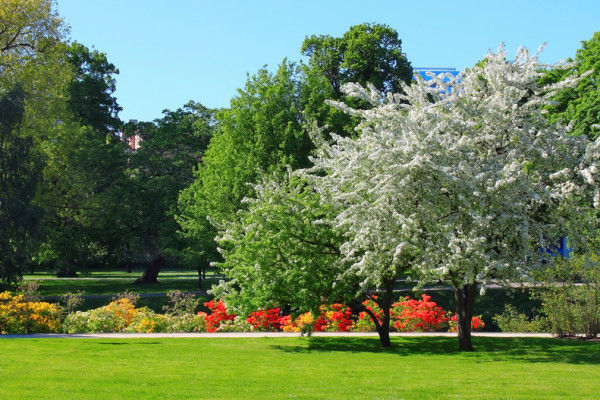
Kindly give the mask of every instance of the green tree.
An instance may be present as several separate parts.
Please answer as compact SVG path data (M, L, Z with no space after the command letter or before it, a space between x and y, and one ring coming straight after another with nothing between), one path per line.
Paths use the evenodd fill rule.
M34 133L46 160L40 190L35 202L47 211L42 222L43 242L37 258L41 261L51 261L62 274L73 274L78 267L94 264L113 264L122 258L124 244L128 235L128 220L133 215L128 208L132 205L129 189L130 183L125 172L127 161L124 143L114 134L120 123L117 114L120 109L114 96L114 75L119 72L107 59L104 53L89 50L83 45L74 42L71 46L58 46L59 60L68 71L61 78L60 91L54 94L49 104L55 104L54 110L40 117L34 112L31 122L32 129L44 133ZM40 105L37 101L31 104L31 109L38 112ZM42 253L46 254L46 260L39 259Z
M0 291L5 286L13 284L20 279L23 265L27 262L27 242L34 233L41 215L40 210L32 204L41 167L40 157L32 146L32 139L19 136L20 125L24 111L24 93L21 87L17 87L7 92L0 91Z
M135 209L130 249L133 254L149 254L152 258L181 256L185 244L177 232L179 227L174 218L177 208L179 192L194 183L194 171L201 160L212 136L216 123L213 111L198 103L190 102L183 107L173 111L163 110L163 117L152 122L130 123L125 127L125 135L139 135L141 139L141 147L130 157L129 172L132 179L131 188ZM149 268L139 282L144 283L155 283L161 264L153 263L155 267Z
M95 50L91 50L79 43L73 42L67 49L66 53L68 62L72 65L73 75L67 87L68 98L67 102L69 110L73 115L75 120L84 125L90 126L101 134L113 134L120 128L121 122L117 115L122 108L118 104L114 94L116 87L115 75L119 73L117 68L107 60L106 54Z
M555 104L551 108L550 118L553 122L561 120L565 123L573 122L572 132L576 135L587 135L590 139L594 140L600 136L600 32L596 32L589 41L582 41L582 47L576 52L575 60L568 60L574 63L573 68L551 70L540 81L545 84L558 82L563 80L574 72L580 75L587 74L576 87L568 87L559 92L553 99Z
M45 248L55 256L53 261L61 274L71 275L80 267L99 263L107 265L119 261L122 253L128 219L132 215L131 202L128 197L129 181L125 173L126 160L125 145L116 136L108 140L91 127L81 125L75 122L64 122L55 129L53 139L44 144L46 163L37 202L46 212L43 221L43 227Z
M212 139L196 174L196 181L180 194L180 211L178 219L184 233L195 245L195 253L200 257L199 262L206 264L214 259L216 248L213 239L216 233L214 224L219 225L233 221L244 197L251 196L253 191L249 183L255 182L261 172L268 174L285 170L289 164L292 168L304 167L309 164L308 156L313 146L307 132L303 127L302 108L300 96L300 77L298 67L284 60L275 73L262 69L248 79L245 86L231 102L230 108L219 112L217 116L219 128Z
M238 220L222 228L217 237L223 260L217 264L220 269L230 280L213 288L216 296L225 300L228 306L243 314L259 309L283 306L290 306L293 313L309 310L317 311L323 301L354 300L353 291L348 288L348 281L336 280L345 270L339 249L343 236L328 224L318 222L335 217L336 209L321 202L321 197L299 174L292 172L282 177L264 177L254 186L255 196L247 201L247 207L239 211Z
M368 103L345 96L341 89L344 84L358 83L364 86L370 83L383 93L401 91L401 82L408 83L412 80L412 68L402 49L398 33L387 25L362 23L351 27L340 38L327 35L310 36L305 39L301 48L302 54L309 57L308 65L305 70L305 78L303 84L306 94L304 108L307 118L315 120L322 127L326 127L326 131L345 136L356 136L355 127L359 124L359 119L344 113L324 102L325 99L342 100L354 108L370 108Z

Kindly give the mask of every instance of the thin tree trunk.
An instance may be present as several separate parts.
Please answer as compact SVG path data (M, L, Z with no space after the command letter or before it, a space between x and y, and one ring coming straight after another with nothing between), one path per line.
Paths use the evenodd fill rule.
M157 278L161 270L164 266L166 261L161 255L157 255L146 269L141 277L137 279L134 283L137 284L154 284L158 283Z
M477 289L476 284L468 284L455 289L456 317L456 323L458 335L458 343L460 351L474 351L471 338L471 322L473 314L474 301Z
M204 276L204 268L200 266L197 268L198 276L198 289L201 290L202 290L202 283Z

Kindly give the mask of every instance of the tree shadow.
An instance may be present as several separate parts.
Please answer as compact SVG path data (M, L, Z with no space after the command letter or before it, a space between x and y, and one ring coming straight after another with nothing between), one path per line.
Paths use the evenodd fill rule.
M458 350L457 338L451 337L405 337L392 339L392 348L382 348L377 338L321 337L308 337L299 345L271 345L276 350L291 353L332 352L370 353L383 353L402 357L418 355L450 356L460 354L474 362L510 361L511 360L527 362L553 362L575 364L600 364L600 342L590 342L582 340L538 338L503 338L473 337L473 343L476 351L472 353L463 353Z

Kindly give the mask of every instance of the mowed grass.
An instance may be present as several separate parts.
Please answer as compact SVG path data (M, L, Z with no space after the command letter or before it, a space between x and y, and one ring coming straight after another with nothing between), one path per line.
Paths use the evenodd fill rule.
M82 291L87 295L104 295L120 293L127 290L137 293L166 293L172 290L180 290L188 292L198 291L198 279L159 279L159 282L155 284L139 285L133 284L133 280L107 279L96 278L98 279L57 278L51 279L38 280L39 284L38 294L42 296L57 296L62 295L68 292ZM204 282L204 286L209 287L212 282Z
M476 353L457 353L455 338L393 338L394 347L389 350L381 349L376 338L348 338L315 337L309 338L115 339L0 339L0 399L321 399L591 399L600 397L600 343L572 340L475 338Z

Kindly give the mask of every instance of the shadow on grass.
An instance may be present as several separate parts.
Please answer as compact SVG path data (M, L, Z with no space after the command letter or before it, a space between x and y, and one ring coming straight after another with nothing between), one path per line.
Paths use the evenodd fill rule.
M450 337L430 337L392 338L392 348L381 348L378 338L318 337L305 338L303 345L272 345L271 347L280 351L298 353L323 352L354 352L385 353L400 356L430 355L441 356L459 355L475 362L506 361L547 362L578 364L600 364L600 342L588 342L581 340L529 338L494 338L474 337L473 341L475 349L474 353L462 353L458 351L457 339Z

